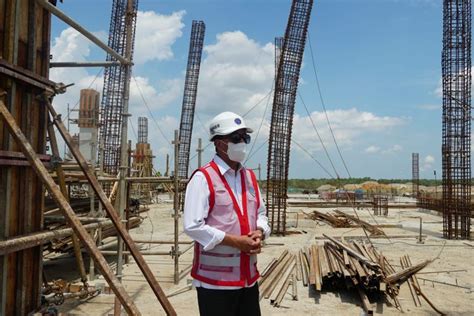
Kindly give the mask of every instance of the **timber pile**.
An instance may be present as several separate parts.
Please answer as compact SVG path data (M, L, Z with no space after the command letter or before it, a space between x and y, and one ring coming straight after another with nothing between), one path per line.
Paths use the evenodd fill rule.
M362 227L366 230L373 236L381 236L385 233L378 227L360 219L356 216L350 215L335 209L333 213L324 213L314 210L312 214L309 215L311 219L315 220L319 220L328 223L333 227L338 228Z
M351 223L348 219L344 217L338 216L332 213L323 213L315 210L309 215L311 219L316 220L322 221L336 228L343 228L352 227Z
M271 304L276 307L279 307L284 296L287 292L290 285L292 286L292 294L293 300L297 300L295 266L296 268L296 256L285 250L278 259L273 259L267 267L262 271L259 283L260 299L264 298L269 299Z
M355 216L347 214L338 210L335 210L335 213L339 216L344 217L358 225L362 227L373 235L379 236L380 235L384 235L385 233L381 229L376 226L372 225L367 222L366 222Z
M402 309L398 297L400 286L406 282L409 286L411 291L417 295L417 306L420 305L418 295L422 297L438 312L421 291L416 279L415 274L432 262L428 260L413 266L406 255L402 260L402 271L396 271L384 255L370 245L353 241L349 243L324 235L328 240L322 244L315 244L300 250L294 255L285 250L278 259L274 258L263 271L259 280L260 298L270 299L270 303L276 307L280 306L282 300L291 285L292 289L291 293L294 300L297 300L296 280L301 281L304 286L311 286L317 291L336 291L343 288L355 290L360 297L362 306L367 314L373 314L372 306L368 297L379 297L387 294L394 302L396 307Z

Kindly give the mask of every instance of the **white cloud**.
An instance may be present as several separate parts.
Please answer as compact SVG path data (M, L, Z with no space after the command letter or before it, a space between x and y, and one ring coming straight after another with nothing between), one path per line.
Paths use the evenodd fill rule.
M197 108L203 115L212 116L221 111L229 110L243 114L268 94L271 88L274 76L274 47L272 43L261 44L249 38L242 31L218 33L216 43L205 47L204 50L207 55L202 62L199 86L199 94L197 102ZM265 101L259 108L260 113L263 112Z
M74 86L68 88L66 93L55 97L54 102L57 111L65 117L67 114L67 103L72 108L78 103L80 90L89 87L102 91L103 80L101 76L90 75L85 68L52 68L50 71L50 79L57 82L62 82L66 84L74 83ZM75 61L79 62L86 61L90 53L90 45L92 45L88 40L74 29L69 27L61 32L59 36L54 39L51 49L51 53L53 57L53 61Z
M400 145L396 144L392 146L387 149L382 151L383 154L390 154L399 152L403 150L403 147Z
M358 142L364 135L372 134L376 132L380 133L388 131L393 128L404 124L406 119L397 117L379 116L369 112L362 112L354 108L345 110L344 109L327 111L331 126L339 146L343 148L347 148L352 146ZM301 116L296 114L294 117L293 130L293 136L296 141L301 144L305 144L306 149L311 150L321 150L322 147L308 116ZM324 143L328 148L334 145L330 130L327 125L325 114L321 112L312 112L311 117ZM378 148L370 148L373 150Z
M376 153L380 151L380 147L375 146L372 145L368 147L365 149L366 154L367 153Z
M431 155L427 155L424 159L424 162L427 163L433 164L435 162L435 158Z
M182 36L182 30L184 26L182 19L186 13L184 10L167 15L158 14L153 11L138 11L137 16L137 22L134 61L138 64L142 64L148 61L157 60L166 60L172 58L174 55L171 47L178 38Z
M435 163L435 159L434 156L430 155L426 155L428 156L425 156L420 167L421 171L428 171L432 170Z
M167 80L161 80L158 85L160 88L159 92L150 82L148 78L139 76L134 76L131 81L130 88L130 111L133 116L144 115L149 115L149 111L146 106L153 112L163 108L175 101L182 93L182 89L183 85L181 80L177 79Z

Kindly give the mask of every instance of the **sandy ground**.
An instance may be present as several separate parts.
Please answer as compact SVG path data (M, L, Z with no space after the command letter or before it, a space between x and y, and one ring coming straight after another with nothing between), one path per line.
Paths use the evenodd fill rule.
M388 217L373 217L371 210L358 210L359 217L371 223L403 225L403 228L384 228L387 235L406 235L410 238L373 239L374 245L387 256L392 264L398 268L400 255L408 254L414 264L440 256L417 277L467 287L467 289L420 280L421 289L439 309L450 315L474 315L474 247L467 245L465 241L447 241L440 238L442 231L442 217L430 212L413 209L390 209ZM288 293L279 308L271 306L268 300L262 299L261 304L262 315L363 315L358 295L352 292L326 292L318 293L298 282L298 300L294 302ZM335 236L363 235L362 229L333 228L328 225L303 218L301 211L310 212L311 208L298 208L288 209L288 218L289 230L302 233L282 237L270 237L259 258L260 271L275 257L279 256L285 248L295 252L302 247L314 243L323 233ZM172 203L160 203L152 206L149 212L143 214L146 218L140 227L131 232L135 239L173 240L173 220L171 216ZM162 308L133 260L124 269L124 285L128 292L132 296L143 315L164 315ZM62 312L71 315L108 315L113 313L114 295L102 294L86 301L76 300L69 300L58 309ZM191 279L189 274L184 274L179 284L175 285L173 281L173 261L170 256L146 256L146 260L166 293L170 293L187 285ZM178 315L198 315L196 293L194 289L169 298ZM70 257L45 263L45 270L49 278L61 277L68 278L75 277L74 264ZM423 301L421 307L415 307L407 285L403 285L399 298L406 315L432 315L437 314ZM375 314L400 315L401 311L381 300L373 303ZM188 271L192 260L192 250L180 257L180 271ZM423 221L423 234L427 235L423 245L418 243L415 237L419 230L419 216ZM146 250L170 251L171 245L155 245L142 247ZM426 273L426 271L465 270L460 272ZM95 282L98 286L106 284L101 277ZM352 208L338 208L353 215ZM189 240L186 235L180 234L180 240ZM65 263L70 267L72 271L65 271ZM318 209L324 213L332 209ZM274 245L281 243L285 245Z

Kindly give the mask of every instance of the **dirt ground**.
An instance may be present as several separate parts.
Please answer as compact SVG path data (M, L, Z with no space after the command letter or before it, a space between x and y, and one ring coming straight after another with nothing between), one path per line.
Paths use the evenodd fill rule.
M399 257L407 253L414 264L429 259L436 259L418 275L421 289L439 309L450 315L474 315L474 243L463 241L447 241L442 238L442 218L435 213L414 209L404 209L390 208L388 217L379 216L374 217L372 211L367 209L356 210L361 218L373 224L396 224L398 228L383 228L388 236L407 236L406 238L372 239L373 244L399 269ZM292 300L291 295L287 293L280 308L273 307L268 300L262 299L261 304L262 315L355 315L364 315L358 295L352 292L324 292L318 293L298 282L298 301ZM334 228L325 224L304 218L302 211L308 213L317 208L298 208L288 208L288 221L289 231L300 232L283 237L271 236L259 257L258 265L261 271L274 258L279 256L284 249L296 252L300 248L319 241L323 233L334 236L364 236L362 229ZM172 204L164 202L150 206L150 211L142 214L146 217L140 227L132 231L132 236L137 239L173 240ZM141 274L138 267L133 261L125 265L123 283L143 315L165 315L159 303ZM146 260L155 274L165 293L170 293L185 286L192 281L188 273L192 259L192 251L187 251L180 259L179 271L184 271L180 283L175 285L173 281L174 264L171 256L145 256ZM89 300L69 300L59 307L60 311L69 315L108 315L113 313L114 295L102 294ZM193 289L169 298L178 315L198 315L196 291ZM399 297L404 313L408 315L436 315L433 310L424 300L421 307L415 307L407 285L402 285ZM68 278L75 277L64 267L75 268L71 258L64 258L45 263L45 270L49 278L62 277ZM398 315L402 313L388 302L381 300L373 303L375 314ZM145 250L167 251L171 250L171 245L146 245L141 248ZM424 244L417 243L420 216L423 222ZM107 285L102 277L94 282L98 286ZM342 211L354 214L353 208L338 208ZM432 282L428 280L457 285L459 287ZM189 240L187 236L180 234L180 240ZM333 209L321 208L318 211L327 212ZM464 270L457 272L440 272L438 271ZM186 244L179 249L187 248Z

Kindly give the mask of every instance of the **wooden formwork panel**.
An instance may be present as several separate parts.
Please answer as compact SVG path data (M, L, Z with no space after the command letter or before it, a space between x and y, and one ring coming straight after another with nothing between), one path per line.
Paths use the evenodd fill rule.
M36 4L36 0L0 0L0 59L12 65L31 71L44 78L48 78L50 41L50 14L40 6ZM41 230L43 225L42 208L44 197L44 187L31 167L0 165L0 240ZM0 257L0 315L25 315L37 309L40 303L40 297L42 262L42 247L36 247ZM31 144L37 153L44 154L46 150L46 133L47 113L46 108L37 97L42 91L4 74L0 74L0 92L7 92L1 99L7 106ZM6 128L0 119L0 151L20 151L17 143L10 137Z

